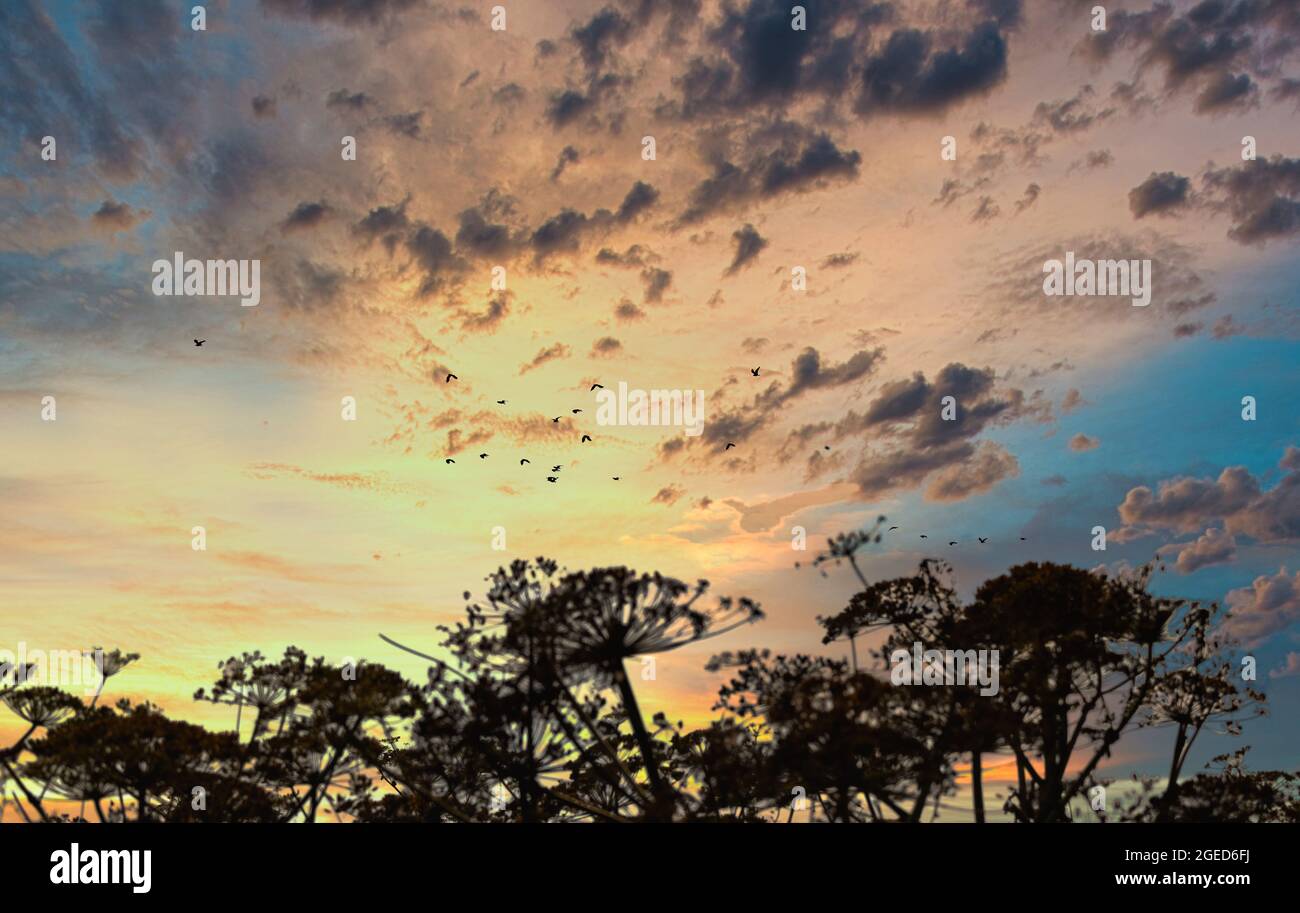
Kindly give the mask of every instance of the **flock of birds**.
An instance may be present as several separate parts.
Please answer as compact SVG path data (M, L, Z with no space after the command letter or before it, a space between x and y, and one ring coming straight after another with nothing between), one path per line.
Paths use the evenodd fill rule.
M551 467L551 475L545 476L548 483L556 483L564 464L558 464ZM445 383L460 379L457 374L447 372ZM752 377L760 377L761 366L750 369ZM590 435L583 433L579 443L587 443L593 440ZM601 383L593 383L589 392L605 388ZM519 466L531 465L531 460L522 457L519 461ZM193 341L196 347L200 347L207 341L195 338ZM580 408L572 408L570 414L577 415L585 411ZM732 442L728 442L724 448L724 452L737 446ZM977 537L979 544L988 543L988 537ZM444 464L455 465L455 459L447 457ZM485 452L479 454L479 460L486 459L491 455ZM951 547L959 544L959 540L950 540L947 545ZM558 424L564 416L552 417L552 422ZM496 400L497 405L507 405L507 400ZM888 532L899 530L900 526L890 526ZM929 539L928 534L921 533L919 539ZM613 476L612 481L621 481L621 476ZM824 445L824 450L831 450L830 445ZM1027 541L1026 537L1020 536L1019 541ZM800 563L796 562L795 567L799 567Z
M988 537L976 537L979 543L984 544L988 542ZM954 546L960 544L956 539L948 542L948 546ZM893 531L901 529L897 526L890 526L887 531ZM919 534L919 539L925 539L929 538L927 534ZM1019 541L1027 541L1026 537L1020 536Z
M562 468L562 464L551 467L552 475L547 476L546 480L550 483L558 482L558 474ZM459 379L458 375L448 372L444 382L448 383ZM593 438L589 434L583 433L580 439L580 443L592 442ZM753 377L760 377L761 366L750 369ZM589 393L605 387L599 383L593 383ZM519 462L520 466L531 465L531 460L522 457ZM572 415L582 414L584 410L580 408L574 408L570 410ZM443 460L448 465L453 465L457 462L454 458L448 457ZM737 444L727 441L724 451L734 448ZM489 458L490 454L486 452L478 454L480 460ZM565 417L561 415L550 420L557 424ZM498 405L506 405L508 401L503 399L495 401ZM621 481L621 476L613 476L612 481ZM195 340L196 345L202 345L201 341ZM830 450L829 445L825 449Z

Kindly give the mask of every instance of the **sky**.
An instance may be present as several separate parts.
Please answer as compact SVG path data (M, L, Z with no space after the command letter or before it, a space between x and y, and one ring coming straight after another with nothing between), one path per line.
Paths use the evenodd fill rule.
M808 2L802 31L787 0L562 0L496 4L421 0L231 0L207 3L199 31L189 2L7 2L0 12L0 328L0 594L7 650L118 648L143 655L107 687L211 726L232 726L228 712L192 701L227 656L294 645L335 662L362 657L421 677L421 661L380 641L380 633L428 652L496 566L543 554L573 569L618 564L712 584L711 593L755 598L768 616L756 626L662 656L641 705L696 724L708 718L720 680L702 667L715 651L753 646L844 655L844 644L823 647L816 617L843 609L856 581L805 566L827 537L887 518L894 530L863 562L873 580L908 574L925 557L945 558L962 595L1022 561L1057 561L1115 574L1161 556L1156 591L1232 606L1232 631L1257 661L1272 712L1238 739L1205 737L1186 770L1245 742L1254 769L1294 765L1300 743L1300 260L1300 9L1278 0L1107 3L1104 32L1087 1ZM596 385L703 392L703 432L601 423ZM233 295L155 296L154 261L185 258L260 261L260 302L247 308ZM1151 261L1150 305L1122 296L1044 294L1044 263L1066 257ZM1167 767L1164 734L1128 739L1104 768L1118 776Z

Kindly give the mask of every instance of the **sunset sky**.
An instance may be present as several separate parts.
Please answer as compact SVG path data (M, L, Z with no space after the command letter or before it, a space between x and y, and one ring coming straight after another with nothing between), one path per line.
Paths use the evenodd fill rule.
M0 600L6 650L118 648L143 655L107 687L210 725L232 726L231 714L190 700L228 655L295 645L334 661L364 657L421 677L422 662L381 642L379 633L429 651L492 569L515 557L549 556L574 569L621 563L759 600L769 617L755 627L660 657L656 681L639 683L643 706L695 723L707 717L720 680L702 668L717 649L824 650L815 617L841 610L855 581L802 568L829 536L887 517L896 530L864 562L872 579L907 574L927 555L948 559L962 594L1023 560L1051 560L1117 572L1163 555L1157 591L1230 604L1272 710L1240 739L1205 739L1185 769L1246 743L1253 769L1297 765L1300 700L1300 6L1279 0L1106 3L1107 31L1092 31L1090 1L807 2L807 30L793 31L788 0L537 0L505 2L506 29L492 30L492 3L421 0L230 0L206 3L206 31L191 29L191 1L100 3L5 1L0 7ZM179 251L196 259L260 259L261 304L242 308L237 297L155 297L150 265ZM1152 260L1152 302L1043 295L1043 261L1076 256ZM598 425L594 384L705 392L705 431ZM1127 741L1106 770L1116 776L1168 766L1164 733ZM957 398L959 421L938 420L945 395ZM1106 552L1091 549L1093 526L1109 530ZM207 550L191 549L191 527L206 527ZM793 527L807 529L809 551L792 550ZM57 421L41 420L44 396L56 397ZM507 290L492 290L492 267L505 266ZM1257 420L1242 420L1242 397L1256 398ZM356 397L357 421L340 417L345 396ZM493 528L505 527L507 550L492 550Z

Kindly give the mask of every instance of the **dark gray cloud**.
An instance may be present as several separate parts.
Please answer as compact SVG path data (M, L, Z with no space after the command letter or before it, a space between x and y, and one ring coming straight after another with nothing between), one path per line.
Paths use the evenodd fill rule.
M580 161L580 153L576 148L570 145L566 145L561 151L549 179L554 182L560 178L566 169L568 165L576 163Z
M1246 74L1232 74L1225 72L1213 77L1198 96L1195 105L1195 110L1199 113L1214 113L1232 109L1247 108L1258 102L1258 88L1252 79Z
M790 125L781 125L772 133L778 133L778 144L773 148L755 153L740 166L724 159L715 163L712 175L693 188L687 208L680 218L680 223L686 225L696 223L721 212L739 211L752 204L786 194L806 192L834 181L852 181L858 176L861 157L857 151L843 151L825 133L811 133Z
M350 93L345 87L331 92L326 98L326 108L356 111L362 111L376 104L375 99L363 92Z
M1164 215L1176 212L1188 204L1191 185L1190 179L1171 172L1153 173L1144 181L1129 192L1129 207L1135 219L1140 219L1150 214Z
M287 234L292 232L314 228L323 223L332 213L331 208L323 202L316 201L300 202L281 224L281 232Z
M255 117L260 118L272 118L276 116L276 98L262 95L252 97L251 106Z
M867 117L877 114L937 114L956 103L985 93L1003 81L1007 74L1007 46L997 22L989 21L976 26L959 45L936 50L933 36L916 29L895 30L878 54L867 62L863 70L861 90L855 106L860 115Z
M1244 162L1236 166L1212 169L1203 176L1203 189L1212 199L1211 206L1228 211L1234 223L1227 235L1241 243L1260 243L1273 239L1287 237L1300 232L1300 158L1288 158L1278 155L1271 158Z
M427 225L420 225L406 240L406 245L416 264L423 274L417 294L424 297L442 290L452 278L456 277L468 267L465 261L454 252L452 243L443 232Z
M399 13L415 8L420 0L261 0L262 8L281 16L321 21L329 21L349 26L375 25Z
M754 261L769 242L760 235L753 225L748 223L741 228L735 231L732 236L735 250L732 261L725 271L725 275L733 275Z

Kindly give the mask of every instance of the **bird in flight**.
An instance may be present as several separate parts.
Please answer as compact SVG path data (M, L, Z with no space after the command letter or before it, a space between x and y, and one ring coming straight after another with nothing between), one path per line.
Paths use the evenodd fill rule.
M445 460L446 465L447 464L454 464L455 460L449 458Z
M458 379L458 376L448 372L446 377L445 382L449 382L455 379Z
M201 346L207 341L205 340L193 339L194 343L197 348Z
M950 547L951 546L958 544L956 541L951 541L948 543Z
M521 466L525 464L530 464L531 461L525 458L524 458L520 460L520 464Z
M547 481L553 483L557 481L557 477L551 476L553 477L547 477Z
M732 448L736 446L734 443L728 442L724 448L724 452L727 450Z
M751 369L751 374L756 377L759 376L760 367L756 367Z
M483 459L488 457L488 453L482 453L479 455L480 459Z
M558 473L561 469L562 468L562 464L560 465L553 466L552 471Z
M612 477L612 480L616 481L620 480L620 477Z
M925 534L920 534L920 538L924 539L929 537Z
M987 542L987 538L985 537L977 537L979 542L981 543L985 543Z
M900 528L896 526L891 526L888 531L892 531Z
M557 416L552 419L553 424L554 423L558 423L560 421L561 417Z
M594 382L589 391L589 392L593 391L597 389L604 389L603 385Z
M1026 541L1026 538L1024 537L1019 537L1020 539L1020 541Z
M495 402L497 402L497 404L506 404L507 401L505 400L500 400Z
M588 442L592 440L592 438L588 435L584 434L583 436L582 434L581 442Z
M579 408L574 408L576 409L571 410L573 414L578 414L582 412L583 410Z

